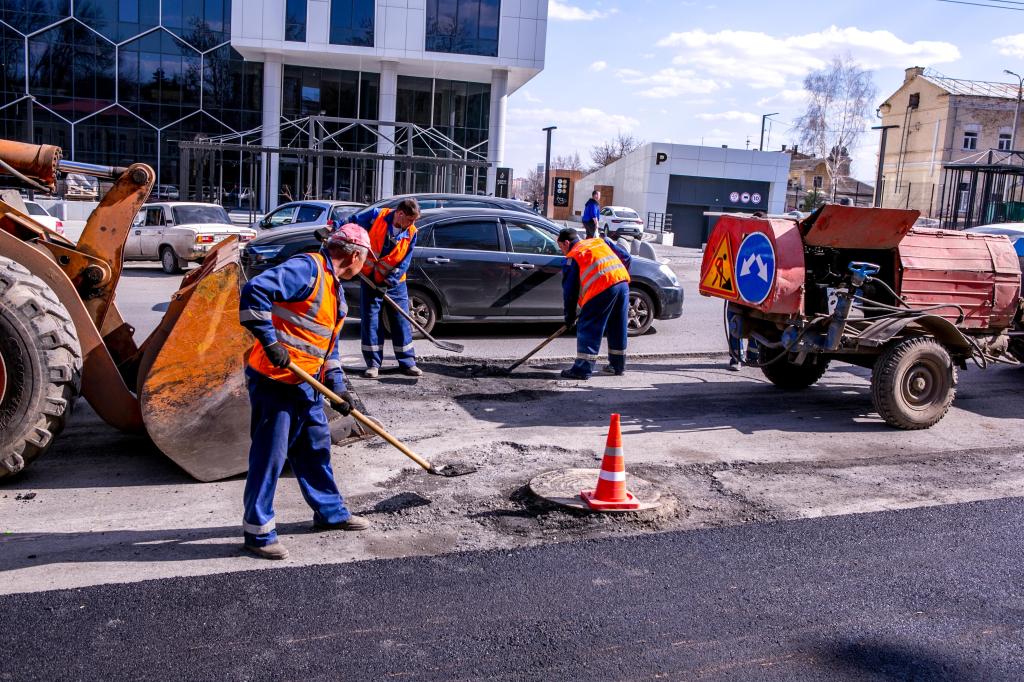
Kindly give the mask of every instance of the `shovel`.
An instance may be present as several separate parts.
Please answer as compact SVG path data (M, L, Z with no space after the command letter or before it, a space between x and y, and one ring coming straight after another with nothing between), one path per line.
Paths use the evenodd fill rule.
M430 474L447 477L455 477L473 473L478 470L474 466L463 463L449 464L438 469L428 461L415 453L403 443L390 434L374 421L352 407L350 413L353 418L381 437L416 463ZM287 367L293 373L333 403L339 404L347 402L291 361Z
M527 354L515 362L515 363L505 370L505 374L509 374L553 341L568 331L569 327L564 325L557 330L538 345Z

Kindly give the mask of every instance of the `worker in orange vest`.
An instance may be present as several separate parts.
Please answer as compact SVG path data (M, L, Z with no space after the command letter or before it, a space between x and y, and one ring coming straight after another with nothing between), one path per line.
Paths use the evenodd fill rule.
M245 369L252 410L249 464L244 494L243 536L245 549L262 558L283 560L289 555L278 539L273 504L277 482L286 459L289 463L306 500L313 510L314 530L364 530L370 524L348 510L335 482L331 465L331 437L322 397L287 368L291 362L318 379L346 401L332 407L346 417L351 410L337 343L348 308L341 283L358 275L368 256L370 241L365 229L347 224L330 235L318 253L298 255L248 281L240 296L240 322L257 337Z
M567 259L563 267L564 320L567 327L577 326L577 356L573 366L561 372L562 378L584 380L590 379L599 356L602 337L607 335L609 363L602 372L619 376L624 374L628 332L629 290L630 277L628 271L631 260L629 253L611 240L600 237L581 239L575 229L567 228L560 231L556 242Z
M383 340L379 332L379 316L385 294L408 313L409 309L409 298L406 278L416 242L417 229L414 223L420 214L419 205L413 197L401 201L394 210L386 208L362 211L350 217L349 222L362 226L369 232L372 253L362 272L360 308L362 353L367 367L363 375L368 378L376 378L383 361ZM392 346L402 374L415 377L422 376L422 371L416 364L412 327L406 318L400 315L389 305L384 305L392 333Z

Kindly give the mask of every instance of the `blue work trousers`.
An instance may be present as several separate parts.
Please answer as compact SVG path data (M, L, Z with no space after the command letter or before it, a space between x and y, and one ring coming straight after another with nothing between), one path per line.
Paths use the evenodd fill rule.
M321 397L311 399L300 386L287 384L269 379L246 376L252 409L249 466L244 493L243 531L246 544L253 546L264 546L277 540L273 502L278 480L287 458L305 499L313 510L315 522L335 524L347 521L351 516L335 482L331 465L331 436Z
M629 285L625 282L620 282L594 297L584 305L577 318L577 357L571 371L576 374L588 377L593 373L595 364L599 356L602 337L607 336L608 344L609 364L617 372L624 372L628 333L629 305Z
M379 327L380 312L382 305L389 321L395 357L401 367L412 367L416 365L412 326L407 319L397 313L390 304L384 302L383 296L365 283L361 281L361 339L362 353L367 367L380 367L383 361L384 342ZM386 291L387 295L408 313L409 309L408 287L404 281Z

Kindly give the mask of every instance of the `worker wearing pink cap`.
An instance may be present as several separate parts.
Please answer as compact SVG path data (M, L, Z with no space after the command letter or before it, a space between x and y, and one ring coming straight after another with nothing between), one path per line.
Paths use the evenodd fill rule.
M244 286L240 299L240 321L257 338L248 359L246 374L252 410L249 466L244 493L243 533L245 549L264 559L284 559L289 555L277 537L273 500L284 461L288 460L305 499L312 509L314 530L362 530L370 526L365 519L350 514L335 482L330 460L331 437L322 397L292 373L288 366L293 362L347 401L331 407L347 417L351 409L337 343L348 310L341 282L359 275L366 261L371 242L365 229L349 223L330 234L318 253L297 255L255 277Z

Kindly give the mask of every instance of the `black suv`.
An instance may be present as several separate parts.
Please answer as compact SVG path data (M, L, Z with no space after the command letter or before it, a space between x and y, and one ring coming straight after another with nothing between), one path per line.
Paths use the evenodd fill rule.
M562 319L562 267L565 260L555 243L560 226L531 213L508 210L463 208L426 210L417 222L419 233L408 277L411 313L429 332L437 322L499 322L554 321ZM672 319L682 316L683 290L670 267L642 257L632 258L629 332L634 336L647 332L655 319ZM304 236L283 236L287 240L297 240L281 251L292 253L317 251L320 244L313 230ZM285 259L281 257L253 262L247 248L243 253L243 266L249 278ZM358 280L345 284L351 316L358 315Z

